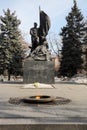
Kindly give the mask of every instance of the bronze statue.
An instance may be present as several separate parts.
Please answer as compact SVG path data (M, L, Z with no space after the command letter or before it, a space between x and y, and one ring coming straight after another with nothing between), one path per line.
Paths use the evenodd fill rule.
M48 60L46 61L50 60L50 51L47 49L49 49L47 39L46 41L46 37L50 28L51 23L50 25L50 19L48 15L43 11L40 10L40 25L38 29L37 27L37 23L34 23L34 27L30 29L31 38L32 44L32 46L30 56L32 58L35 60Z
M30 29L31 38L32 44L31 52L35 50L39 43L38 31L37 24L38 23L34 23L34 27Z

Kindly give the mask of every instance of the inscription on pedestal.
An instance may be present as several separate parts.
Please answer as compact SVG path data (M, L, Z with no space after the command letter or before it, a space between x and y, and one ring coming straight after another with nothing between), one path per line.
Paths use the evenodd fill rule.
M52 61L31 61L27 60L26 62L25 60L24 67L24 72L23 79L24 83L32 83L36 82L45 83L54 83L54 66Z

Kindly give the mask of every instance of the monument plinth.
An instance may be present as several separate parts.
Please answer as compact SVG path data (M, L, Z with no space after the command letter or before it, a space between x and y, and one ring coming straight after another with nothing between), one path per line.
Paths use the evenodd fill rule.
M23 76L24 83L35 83L36 82L45 83L49 84L54 83L54 66L52 61L40 61L26 60L24 64L24 75L23 73L24 77Z

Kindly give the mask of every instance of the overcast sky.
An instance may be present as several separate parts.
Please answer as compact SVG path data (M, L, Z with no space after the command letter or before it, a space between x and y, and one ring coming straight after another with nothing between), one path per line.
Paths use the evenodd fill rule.
M49 32L53 32L54 33L59 34L61 30L61 26L62 27L67 24L66 23L65 17L67 16L70 11L72 6L73 6L73 0L0 0L0 15L3 15L3 9L6 10L7 10L8 7L11 11L12 12L16 11L17 18L21 20L21 25L18 27L20 28L22 32L26 34L25 38L29 43L31 42L30 39L29 31L31 27L32 27L34 22L37 22L39 27L39 6L40 6L42 10L46 12L49 16L51 20L51 27ZM85 19L87 19L86 17L87 15L87 0L77 0L77 4L79 9L81 9L81 11Z

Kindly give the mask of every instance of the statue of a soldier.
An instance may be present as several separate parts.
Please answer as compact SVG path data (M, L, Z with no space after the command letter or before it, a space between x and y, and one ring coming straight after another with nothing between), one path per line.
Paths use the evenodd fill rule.
M31 52L35 50L39 43L38 31L37 24L35 21L34 26L34 27L30 29L31 38L32 46Z
M47 39L46 41L46 37L50 28L51 25L49 16L43 11L40 10L40 25L38 29L37 27L37 23L34 23L34 27L30 29L31 39L32 44L31 51L30 55L29 56L35 60L42 60L49 61L50 59L50 51L47 49L49 49Z

